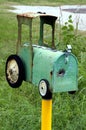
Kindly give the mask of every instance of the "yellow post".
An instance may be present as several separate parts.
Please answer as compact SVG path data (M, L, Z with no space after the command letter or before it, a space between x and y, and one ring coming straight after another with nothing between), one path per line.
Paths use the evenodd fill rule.
M41 130L51 130L52 124L51 125L52 121L52 99L48 100L44 99L42 99L42 111L41 115L42 113L41 118L42 119L41 126Z

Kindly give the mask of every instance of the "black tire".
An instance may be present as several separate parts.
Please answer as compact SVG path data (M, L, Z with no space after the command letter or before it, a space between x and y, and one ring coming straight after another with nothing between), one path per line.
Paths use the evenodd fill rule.
M21 85L25 75L24 74L24 67L22 61L19 56L15 55L10 55L7 60L6 63L5 72L7 81L9 85L13 88L17 88Z
M39 83L39 87L38 85L39 89L39 92L43 99L52 99L52 93L49 87L49 82L45 79L41 79Z

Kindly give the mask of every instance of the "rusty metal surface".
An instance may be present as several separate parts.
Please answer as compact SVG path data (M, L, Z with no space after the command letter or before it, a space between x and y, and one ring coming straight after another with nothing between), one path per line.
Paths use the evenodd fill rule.
M16 15L18 16L31 18L34 18L42 16L53 16L53 17L55 16L47 14L44 12L38 12L36 13L32 12L29 12L25 13Z
M52 32L52 48L55 48L54 38L55 28L55 22L57 18L56 16L46 14L45 12L36 12L38 13L30 12L26 12L28 13L19 14L17 15L18 25L18 40L17 44L18 42L17 47L18 49L18 45L21 45L21 32L22 24L25 24L29 26L29 31L30 35L29 36L30 44L32 47L32 19L36 17L40 17L40 35L38 44L40 45L44 45L43 38L43 36L44 32L43 34L44 30L44 24L47 24L51 26L52 30L51 34Z

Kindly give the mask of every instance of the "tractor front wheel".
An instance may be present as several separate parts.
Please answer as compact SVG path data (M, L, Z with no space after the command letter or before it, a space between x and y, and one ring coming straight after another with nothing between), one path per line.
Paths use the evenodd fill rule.
M52 93L49 87L49 82L45 79L41 79L39 83L39 92L43 99L51 99L52 97Z

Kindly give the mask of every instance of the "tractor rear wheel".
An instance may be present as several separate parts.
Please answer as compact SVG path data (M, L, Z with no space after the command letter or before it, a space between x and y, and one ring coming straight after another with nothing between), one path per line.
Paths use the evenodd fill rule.
M7 79L9 85L13 88L17 88L21 85L24 78L24 67L22 61L18 55L10 55L7 60L6 63L5 71L6 75L6 79Z

